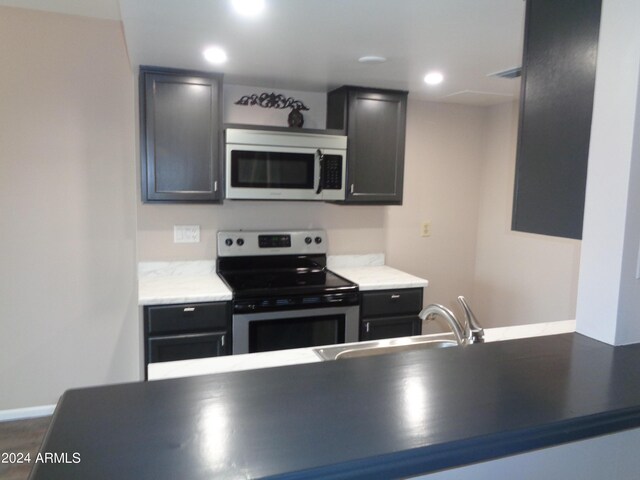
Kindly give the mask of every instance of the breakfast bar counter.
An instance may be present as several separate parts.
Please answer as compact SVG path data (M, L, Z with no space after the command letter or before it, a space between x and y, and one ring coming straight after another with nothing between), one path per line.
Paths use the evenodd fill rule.
M353 359L72 390L64 393L40 451L79 454L80 463L45 463L33 465L32 480L80 478L111 479L368 478L392 478L418 475L640 427L640 345L613 347L574 333L441 349L415 351Z

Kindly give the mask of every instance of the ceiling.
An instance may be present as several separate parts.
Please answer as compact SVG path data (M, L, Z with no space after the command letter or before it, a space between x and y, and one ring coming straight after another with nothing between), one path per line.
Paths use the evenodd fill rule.
M257 18L241 17L233 11L228 0L3 0L0 4L20 6L104 18L117 18L118 9L123 24L129 56L134 67L149 65L223 72L227 83L250 85L293 90L324 91L346 84L409 90L412 98L480 105L489 105L511 100L518 97L520 81L487 76L492 73L518 67L521 61L525 3L521 0L269 0L261 16ZM226 50L229 59L223 66L212 66L202 57L203 48L217 44ZM427 86L422 79L429 70L440 70L446 77L439 86ZM386 56L387 62L380 64L361 64L356 59L366 55Z

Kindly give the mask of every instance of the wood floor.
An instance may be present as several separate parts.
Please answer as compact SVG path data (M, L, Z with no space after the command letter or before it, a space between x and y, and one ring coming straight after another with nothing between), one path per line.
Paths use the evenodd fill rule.
M32 465L47 429L51 420L51 416L37 418L5 422L0 422L0 480L25 480L28 478ZM31 454L32 464L13 464L3 463L5 453Z

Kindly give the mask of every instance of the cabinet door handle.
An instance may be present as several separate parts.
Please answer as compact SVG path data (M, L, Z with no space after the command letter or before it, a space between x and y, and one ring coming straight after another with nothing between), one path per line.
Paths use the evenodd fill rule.
M351 184L350 189L350 193L353 194L354 192L354 184Z
M366 334L367 333L371 332L370 331L370 322L366 322L365 327Z
M225 335L222 335L221 340L221 346L224 347L225 345Z
M193 312L195 311L195 307L187 307L183 309L183 312L188 313Z
M214 191L216 191L217 193L218 189L218 181L214 181Z
M400 298L400 294L392 294L391 297L391 299L396 300Z

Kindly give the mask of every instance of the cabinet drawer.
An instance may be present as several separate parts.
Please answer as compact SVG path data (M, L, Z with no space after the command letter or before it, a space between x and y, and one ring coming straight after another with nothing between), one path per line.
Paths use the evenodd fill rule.
M362 293L361 312L362 317L388 316L389 315L419 313L422 307L422 300L423 288L417 288L415 289L408 289L388 290Z
M226 329L229 322L230 309L228 302L219 302L217 303L201 303L165 306L159 306L147 307L146 314L148 321L148 334L151 335L160 333L175 332L187 332L216 329Z

